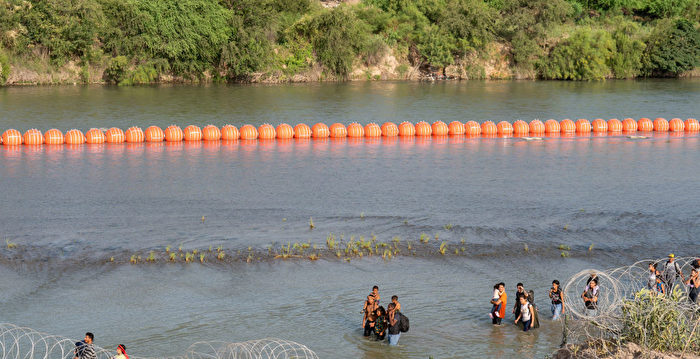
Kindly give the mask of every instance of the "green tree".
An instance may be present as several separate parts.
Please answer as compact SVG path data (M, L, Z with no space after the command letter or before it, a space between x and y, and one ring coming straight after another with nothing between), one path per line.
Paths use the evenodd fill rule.
M616 50L615 42L607 31L599 30L579 29L570 38L561 42L553 49L548 58L541 67L543 77L550 79L573 80L604 80L610 73L608 62Z
M474 49L481 49L489 42L493 39L493 27L495 11L487 5L481 0L448 0L443 14L438 21L439 25L445 29L451 35L456 39L460 52L465 53Z
M659 24L649 38L647 42L646 50L643 57L644 73L649 76L677 76L683 72L691 70L700 65L700 32L687 20L683 19L679 19L674 21L664 21Z
M621 22L613 32L612 37L615 42L616 51L611 56L609 60L609 65L613 72L616 78L632 78L639 75L642 67L642 56L646 45L640 39L640 26L633 22L621 20Z
M425 34L419 41L418 48L423 58L432 66L442 68L454 63L453 53L456 49L453 39L444 31L437 26L434 25L429 27Z

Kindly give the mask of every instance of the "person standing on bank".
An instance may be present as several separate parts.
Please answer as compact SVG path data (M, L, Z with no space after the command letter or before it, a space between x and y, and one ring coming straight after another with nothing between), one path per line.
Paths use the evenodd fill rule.
M400 328L401 313L396 310L396 305L393 303L389 303L387 308L388 310L388 319L387 321L389 326L387 335L388 339L389 345L395 346L398 345L399 338L401 333Z
M549 296L552 302L551 309L553 315L552 320L558 320L562 314L564 314L565 310L564 295L560 287L560 284L558 280L554 280L552 283L552 287L549 292Z
M505 315L505 309L507 305L507 295L505 291L505 284L502 282L498 284L499 297L497 301L493 299L489 302L492 304L498 306L500 305L499 316L494 316L492 319L492 324L496 325L500 325Z
M690 277L684 283L688 286L689 292L689 298L692 303L697 303L698 296L700 291L700 277L698 269L692 268Z
M76 350L76 355L74 359L97 359L97 356L93 346L94 336L91 332L87 332L85 335L84 341L78 343L80 344Z
M599 290L598 283L597 279L592 279L588 284L581 297L583 298L584 303L586 310L586 314L588 314L588 311L593 311L595 315L597 310L598 302Z
M663 273L663 277L666 287L667 292L672 293L675 282L679 276L685 282L685 278L680 267L676 261L675 263L675 256L672 252L668 257L669 258L665 265Z

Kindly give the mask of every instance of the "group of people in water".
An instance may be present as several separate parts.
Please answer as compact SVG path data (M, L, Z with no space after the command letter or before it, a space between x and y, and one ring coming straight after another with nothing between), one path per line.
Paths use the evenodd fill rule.
M680 283L688 288L688 292L689 300L693 303L698 303L698 297L700 293L700 258L694 260L690 263L692 268L687 279L681 268L675 260L675 256L672 252L668 257L668 260L661 266L661 262L649 262L649 277L647 283L647 289L659 295L667 295L671 293L679 278Z
M520 327L523 331L528 331L533 328L540 327L538 311L534 299L534 291L530 290L525 290L523 283L516 284L515 303L511 311L514 317L514 323ZM505 290L505 283L501 282L495 285L493 295L490 301L492 308L488 315L491 318L494 325L501 325L503 319L505 318L508 299ZM554 280L550 289L547 294L551 300L551 308L553 320L557 320L565 312L565 304L564 295L558 280Z
M398 300L398 296L393 295L386 309L380 303L379 287L375 285L372 290L366 298L362 311L363 315L362 323L363 333L365 337L373 337L379 341L387 339L389 345L393 346L398 345L398 341L402 332L408 331L408 318L401 313L401 305Z

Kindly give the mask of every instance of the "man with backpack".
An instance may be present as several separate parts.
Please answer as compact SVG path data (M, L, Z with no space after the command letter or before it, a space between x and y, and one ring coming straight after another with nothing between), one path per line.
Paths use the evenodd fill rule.
M673 287L679 275L684 282L685 278L677 262L675 262L675 256L672 252L668 257L670 259L666 263L664 269L663 276L666 287L669 292L673 292Z
M388 339L389 345L395 346L399 344L398 343L401 333L409 331L409 323L408 318L397 310L396 309L396 304L392 302L388 304L388 322L389 326L387 335Z

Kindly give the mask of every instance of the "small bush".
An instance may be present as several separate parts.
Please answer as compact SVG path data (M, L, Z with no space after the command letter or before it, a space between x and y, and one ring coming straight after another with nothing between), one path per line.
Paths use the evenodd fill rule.
M700 32L687 20L683 19L679 19L675 21L662 21L649 37L643 59L645 74L649 76L677 76L683 72L691 70L700 65Z
M452 54L456 49L453 39L444 31L436 26L431 26L422 37L418 45L418 48L422 56L426 62L435 67L443 68L455 62Z
M636 23L623 21L615 30L612 34L613 40L615 41L616 49L609 60L609 65L614 74L615 78L621 79L626 78L632 78L639 75L642 67L642 58L643 52L646 46L639 38L639 27Z
M118 56L113 58L109 61L108 65L104 72L104 79L109 83L119 84L125 79L128 69L128 59L124 56Z
M548 58L542 65L542 73L545 78L551 79L574 80L603 80L611 73L607 63L616 50L614 41L608 31L583 29L577 31L568 39L560 43L553 49Z
M5 52L0 51L0 85L4 85L9 77L10 73L10 65L8 56L4 53Z

